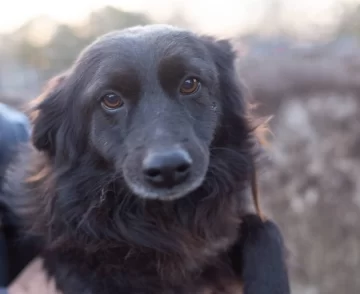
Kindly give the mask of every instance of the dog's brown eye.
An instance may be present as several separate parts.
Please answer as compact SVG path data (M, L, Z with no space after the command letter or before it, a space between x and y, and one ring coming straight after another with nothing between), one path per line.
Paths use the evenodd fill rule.
M121 98L117 94L113 93L110 93L103 96L101 101L103 106L108 109L115 109L120 108L123 104L123 102Z
M193 93L197 91L200 85L200 83L198 79L194 78L187 78L183 83L180 89L181 94L188 95Z

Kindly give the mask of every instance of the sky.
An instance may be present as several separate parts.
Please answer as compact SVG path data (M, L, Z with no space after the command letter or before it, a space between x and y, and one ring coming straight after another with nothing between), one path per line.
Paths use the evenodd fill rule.
M59 21L74 23L79 22L84 19L92 10L100 8L106 5L113 5L127 11L144 12L148 14L159 21L166 20L175 9L181 9L184 14L202 31L210 31L214 33L225 34L233 31L235 27L246 30L255 26L259 23L266 7L273 0L81 0L61 0L57 1L43 0L0 0L0 33L10 32L20 26L26 21L39 15L46 15ZM283 5L285 20L290 22L296 26L306 24L309 26L316 24L325 25L334 21L334 12L336 15L336 5L343 2L355 2L360 0L280 0Z

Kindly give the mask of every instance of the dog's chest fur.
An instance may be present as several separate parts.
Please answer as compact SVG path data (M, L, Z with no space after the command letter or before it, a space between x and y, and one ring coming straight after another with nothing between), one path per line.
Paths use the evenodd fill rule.
M88 266L91 261L80 264L79 260L75 260L71 257L59 256L51 255L45 256L45 265L50 274L54 275L58 288L62 294L115 294L119 293L130 294L242 294L242 287L240 279L233 271L229 262L226 258L219 257L212 261L212 265L206 267L202 270L188 274L174 282L166 278L161 279L159 275L153 267L149 267L146 260L135 262L133 266L129 267L125 266L123 267L119 266L112 268L108 266L99 270Z

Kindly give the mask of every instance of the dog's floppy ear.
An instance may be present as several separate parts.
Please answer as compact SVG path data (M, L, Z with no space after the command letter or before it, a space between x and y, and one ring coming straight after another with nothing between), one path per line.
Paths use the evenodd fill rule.
M220 66L224 64L232 64L236 56L232 46L229 40L225 39L217 39L211 36L202 36L201 38L209 50L218 66Z
M31 118L33 126L32 135L32 141L35 147L40 151L45 151L52 157L55 153L55 141L57 132L60 127L64 111L65 101L63 85L67 75L63 74L51 79L47 84L42 94L38 98L34 100L31 106L30 118Z
M226 39L215 39L214 37L206 36L202 36L201 38L207 48L209 53L217 68L219 81L219 85L222 103L222 106L227 109L227 115L224 119L231 122L231 125L238 130L246 128L246 122L245 118L247 115L248 105L244 93L244 86L240 79L235 66L236 54L230 41ZM223 131L227 131L226 127Z
M236 53L230 41L226 39L215 39L214 37L206 36L202 36L201 39L202 39L217 67L219 74L220 89L222 94L227 97L224 97L224 103L231 103L232 107L236 107L236 111L240 111L240 115L245 115L246 110L247 106L243 95L244 85L242 84L235 67Z
M229 40L225 39L215 39L214 37L206 36L202 36L201 38L208 49L219 71L225 70L228 71L234 71L234 62L236 58L236 55L232 45Z
M251 189L256 211L260 218L265 219L260 208L257 186L256 159L259 158L263 151L258 134L265 134L264 123L258 125L253 121L253 117L250 112L250 105L248 99L250 95L248 90L241 81L236 69L235 63L236 59L236 54L231 44L228 40L217 40L211 37L202 37L217 67L219 74L220 89L223 100L223 107L227 108L226 117L223 117L224 120L223 125L231 125L238 134L245 134L247 143L246 148L250 149L251 159L250 163L251 167ZM245 138L242 136L237 137L227 134L229 128L224 128L220 131L223 142L226 137L231 141L231 144L242 146L242 142Z

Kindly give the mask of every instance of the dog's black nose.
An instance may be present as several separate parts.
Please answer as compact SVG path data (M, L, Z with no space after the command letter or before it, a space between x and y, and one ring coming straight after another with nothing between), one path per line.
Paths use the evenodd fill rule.
M175 149L162 152L152 152L148 154L145 158L143 162L143 171L146 179L150 183L159 187L170 187L178 184L184 181L187 177L189 175L192 162L190 155L185 151L181 149Z

